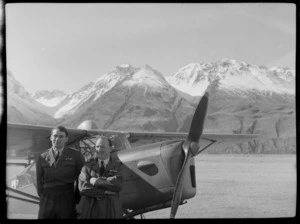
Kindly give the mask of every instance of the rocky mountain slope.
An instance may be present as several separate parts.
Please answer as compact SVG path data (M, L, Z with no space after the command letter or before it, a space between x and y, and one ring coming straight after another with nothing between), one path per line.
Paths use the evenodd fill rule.
M36 92L31 94L31 97L37 101L38 102L47 107L45 112L46 112L52 116L53 118L55 113L62 105L62 103L67 96L67 94L60 90L51 90L53 91L45 90L41 90L40 91L36 91Z
M41 104L32 98L31 96L25 89L14 77L12 73L9 70L7 73L7 122L18 123L32 124L41 125L51 125L56 124L56 120L51 116L45 112L48 108L44 105Z
M162 74L156 71L149 66L145 66L140 68L135 68L129 65L120 65L111 71L105 74L95 81L90 83L72 95L69 102L59 109L55 115L58 118L62 119L62 123L71 127L75 127L84 120L90 119L94 120L99 128L118 130L153 131L179 131L186 130L185 125L191 117L194 111L193 104L189 102L184 98L171 86L167 83Z
M159 72L147 65L137 68L127 64L120 65L71 94L67 94L57 91L52 92L46 91L33 94L34 98L44 105L33 103L34 107L44 110L51 114L58 123L75 128L83 121L89 119L94 120L99 128L104 129L142 131L187 132L196 106L201 96L209 85L213 85L215 89L214 93L210 96L204 132L227 133L251 133L258 134L259 138L250 142L216 151L212 148L205 153L295 153L296 149L295 84L295 70L287 68L267 68L263 66L257 66L234 60L224 59L213 63L197 63L189 64L180 69L171 77L165 77ZM50 123L54 121L49 119Z
M251 144L225 149L223 152L242 152L246 153L261 152L266 153L295 152L296 121L295 110L295 70L286 68L268 68L261 66L260 67L233 60L224 59L215 63L190 64L180 69L173 76L168 78L170 84L177 88L198 98L210 83L216 82L217 90L210 99L205 127L210 130L229 133L252 133L259 134L260 138L251 142Z

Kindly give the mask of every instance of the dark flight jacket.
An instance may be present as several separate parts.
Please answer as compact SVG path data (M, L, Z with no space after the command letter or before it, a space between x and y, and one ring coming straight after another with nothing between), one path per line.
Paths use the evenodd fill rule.
M55 162L55 158L53 154L52 147L45 152L40 155L38 159L36 164L37 182L37 191L39 196L41 197L42 193L45 188L51 188L61 186L72 185L77 179L83 166L85 161L83 156L80 151L66 147L62 152L62 154L59 158L57 162Z
M76 202L79 198L79 193L75 183L77 182L81 169L85 163L84 158L80 151L65 147L56 163L52 148L49 149L38 157L36 165L37 181L37 191L40 198L38 219L72 219L76 218Z
M122 171L122 163L117 159L110 157L110 159L101 178L100 174L100 170L98 162L98 159L93 159L86 163L83 167L79 176L79 180L78 184L81 197L78 207L79 217L81 219L91 219L122 218L122 207L121 202L119 199L119 192L121 191L122 187L123 176ZM94 186L90 183L90 179L94 177L98 178Z

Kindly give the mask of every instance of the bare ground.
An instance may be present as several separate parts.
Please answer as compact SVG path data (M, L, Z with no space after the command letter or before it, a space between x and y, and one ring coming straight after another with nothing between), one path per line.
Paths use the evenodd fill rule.
M221 155L201 154L195 157L197 185L197 193L195 197L187 201L187 203L179 207L175 218L269 218L294 217L296 213L296 155ZM148 219L159 218L169 218L170 208L147 213L143 216Z

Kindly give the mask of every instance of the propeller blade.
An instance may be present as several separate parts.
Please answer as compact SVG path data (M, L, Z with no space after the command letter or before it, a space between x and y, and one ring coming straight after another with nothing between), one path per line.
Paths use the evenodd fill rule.
M185 156L183 164L178 176L175 186L175 190L173 195L171 207L170 218L175 218L176 213L181 200L184 175L188 166L187 165L190 161L192 157L196 155L199 149L198 143L202 134L204 125L204 122L207 110L208 100L208 93L206 92L201 99L197 107L193 118L188 136L184 143L183 142L182 148Z
M185 159L183 165L176 182L175 189L173 196L171 207L170 218L175 218L176 213L181 200L182 190L183 181L184 177L183 175L185 172L187 167L186 163L187 164L192 157L192 155L189 149L187 148L183 148L183 150L185 153Z
M200 138L201 134L202 135L204 123L207 110L208 100L208 92L206 92L201 99L197 107L193 118L192 121L189 133L188 138L191 142L198 142Z

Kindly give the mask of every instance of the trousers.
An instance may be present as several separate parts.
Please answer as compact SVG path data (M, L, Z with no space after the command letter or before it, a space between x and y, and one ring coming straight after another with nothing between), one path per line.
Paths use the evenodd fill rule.
M74 190L73 184L72 186L63 186L45 189L43 191L40 201L39 208L38 219L76 219L76 206Z

